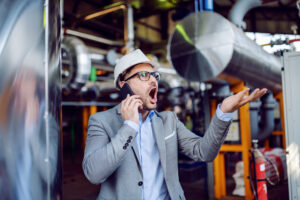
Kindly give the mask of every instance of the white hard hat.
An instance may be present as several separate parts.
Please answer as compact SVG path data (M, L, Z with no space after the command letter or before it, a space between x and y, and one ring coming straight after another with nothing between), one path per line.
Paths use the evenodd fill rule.
M147 63L153 66L153 67L157 67L157 64L154 62L150 61L148 57L139 49L137 49L125 55L118 60L115 66L114 73L114 83L117 88L118 88L118 83L117 83L119 75L123 73L124 71L133 66L142 63Z

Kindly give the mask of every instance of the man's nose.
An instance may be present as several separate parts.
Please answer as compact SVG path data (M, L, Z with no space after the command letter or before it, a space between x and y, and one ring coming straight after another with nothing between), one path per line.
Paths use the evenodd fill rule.
M148 82L149 86L153 87L157 87L158 85L158 83L155 77L151 75L149 81Z
M156 78L152 75L150 75L149 82L148 80L149 84L153 84L153 83L157 84L157 82Z

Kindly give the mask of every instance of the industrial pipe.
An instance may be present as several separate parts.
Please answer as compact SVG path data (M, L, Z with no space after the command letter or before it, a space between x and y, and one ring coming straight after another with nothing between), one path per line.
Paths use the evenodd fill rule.
M251 131L252 139L257 139L261 142L265 140L271 136L274 129L274 110L276 106L276 102L274 98L273 97L272 93L268 93L263 97L261 98L262 102L256 101L250 103L250 113L251 127ZM259 121L259 112L261 109L261 117Z
M98 36L92 35L85 33L76 31L69 29L64 29L64 33L70 35L78 37L89 40L96 42L97 42L109 45L121 46L125 44L124 43L119 41L115 41L104 38Z
M278 0L238 0L234 5L230 11L229 14L229 20L239 28L242 28L244 31L246 28L246 24L243 20L244 17L247 12L252 9L260 6L263 4L276 1L280 1Z
M213 11L214 7L213 6L213 0L203 0L203 5L205 6L203 6L205 11Z
M260 45L263 47L264 46L268 46L281 45L285 44L288 45L295 42L299 42L300 40L300 38L296 39L291 39L290 41L287 37L285 40L280 39L274 40L276 41L272 41L269 43L264 44Z
M274 110L276 106L276 102L274 98L273 97L272 93L270 93L261 98L262 102L262 109L261 120L263 125L259 130L258 139L259 141L263 141L265 140L271 136L274 129Z
M63 88L65 88L69 86L73 89L77 90L81 88L88 80L90 75L91 67L91 62L88 50L84 43L79 39L75 37L69 36L65 37L64 38L62 44L62 57L63 61L62 74L62 80Z
M121 55L117 54L116 50L112 49L107 51L105 50L93 47L87 46L78 38L71 36L65 36L65 37L62 43L62 84L63 88L68 90L71 89L79 91L89 80L92 66L98 69L110 72L113 72L113 66L115 65L116 61ZM110 79L113 80L113 78Z
M133 40L134 40L134 36L133 17L133 10L130 4L128 4L127 8L125 5L121 5L103 10L88 15L84 17L84 19L85 21L90 20L97 17L102 16L115 11L122 10L124 14L124 35L125 47L130 51L132 51L134 47Z
M203 11L213 11L213 0L195 0L194 2L195 12L201 11L205 10Z
M273 55L269 54L253 41L246 36L244 32L239 29L234 25L222 16L216 13L203 11L191 14L178 23L169 40L168 47L168 58L178 74L191 81L195 81L206 82L206 81L215 82L221 80L225 80L230 84L237 80L241 80L247 83L247 85L260 88L265 87L275 92L281 91L281 69L282 65L279 59Z

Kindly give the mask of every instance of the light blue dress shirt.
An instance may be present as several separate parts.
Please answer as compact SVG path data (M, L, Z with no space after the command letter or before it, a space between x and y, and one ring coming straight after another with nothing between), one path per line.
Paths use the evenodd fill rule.
M136 142L139 150L140 159L143 176L143 185L142 200L153 200L151 199L160 200L168 200L170 199L164 178L164 176L160 161L159 154L152 128L152 119L156 112L151 111L144 122L142 120L141 113L140 115L139 124L132 121L126 120L124 123L129 125L137 131L139 132L136 138ZM218 118L224 121L229 121L233 118L233 113L223 113L220 108L220 104L219 104L216 111L216 114Z

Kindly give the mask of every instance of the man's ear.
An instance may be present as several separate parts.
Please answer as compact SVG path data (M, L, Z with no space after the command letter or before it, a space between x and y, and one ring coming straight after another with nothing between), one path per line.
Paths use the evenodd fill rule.
M119 85L121 89L123 86L123 85L127 82L123 81L120 81Z

